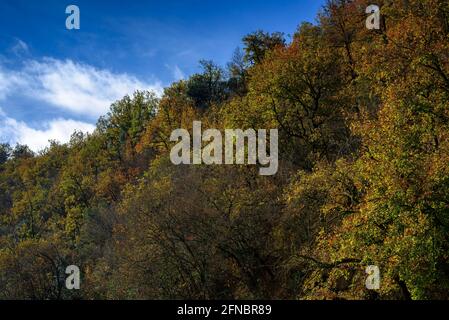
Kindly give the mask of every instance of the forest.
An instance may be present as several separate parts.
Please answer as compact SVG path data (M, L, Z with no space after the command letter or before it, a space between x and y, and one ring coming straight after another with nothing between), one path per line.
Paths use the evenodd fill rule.
M68 144L52 141L46 149L36 154L24 145L0 144L0 299L68 300L73 299L185 299L394 300L449 300L449 0L378 0L382 19L379 31L365 28L369 0L328 0L317 16L316 23L301 23L290 39L284 34L259 30L245 36L228 65L220 66L211 61L201 61L202 71L165 89L162 97L148 91L138 91L112 104L109 113L98 120L94 134L74 132ZM200 121L205 129L279 129L279 169L274 176L261 176L257 165L173 165L170 160L171 131L181 128L191 131L193 121ZM72 264L81 269L81 290L67 290L65 269ZM379 290L367 290L365 268L370 265L379 266L381 279Z

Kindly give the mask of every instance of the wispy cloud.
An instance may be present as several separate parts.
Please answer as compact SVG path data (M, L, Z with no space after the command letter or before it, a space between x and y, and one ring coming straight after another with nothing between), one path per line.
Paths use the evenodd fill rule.
M3 69L1 65L0 66L0 101L6 99L6 97L16 91L20 92L20 88L24 87L26 85L25 80L26 79L21 78L17 73L7 70Z
M167 64L166 66L172 73L173 77L175 81L184 80L186 77L185 73L182 71L178 65L172 66Z
M33 151L38 151L48 146L50 140L54 140L64 143L68 142L74 131L93 132L96 127L92 124L99 116L107 114L112 103L126 95L131 94L137 90L150 90L162 96L163 88L162 83L156 79L149 81L140 79L135 76L124 73L118 73L69 59L63 60L52 58L35 59L30 57L29 46L23 41L17 38L8 51L21 59L22 63L14 65L8 60L0 60L0 102L5 108L0 110L0 142L27 144ZM53 109L51 113L57 115L38 124L33 120L29 123L15 119L9 116L11 106L18 106L17 101L26 101L28 105L23 107L32 108L34 101L38 105ZM176 75L181 76L182 71L178 70ZM83 121L76 121L72 118L83 119ZM16 110L10 113L18 114Z
M71 60L61 60L50 58L46 58L42 60L27 60L19 71L5 70L0 67L0 99L4 99L8 96L23 96L42 101L52 107L84 116L96 117L106 114L112 102L138 90L152 90L159 94L163 91L162 83L156 80L150 83L127 74L117 74L107 70L99 69L89 65L75 62Z
M44 123L42 129L38 129L32 128L23 122L7 117L5 113L0 109L0 141L5 141L13 144L18 143L27 145L34 151L39 151L45 148L49 144L49 140L55 140L61 143L65 143L69 141L72 134L76 131L81 131L87 133L93 132L96 127L91 124L72 120L62 119L55 119Z
M28 43L26 43L20 39L15 39L16 41L16 43L12 46L10 50L16 55L18 56L29 53L29 48L27 44Z

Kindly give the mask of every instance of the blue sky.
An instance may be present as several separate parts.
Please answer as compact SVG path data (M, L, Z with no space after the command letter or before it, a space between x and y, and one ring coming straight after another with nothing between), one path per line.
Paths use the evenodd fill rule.
M38 150L45 146L50 138L66 142L73 130L92 131L98 116L106 113L111 102L137 89L151 89L159 92L172 82L188 76L198 71L198 60L203 59L212 60L224 66L230 59L236 47L241 46L241 38L246 34L259 29L284 32L291 35L302 21L313 22L324 0L229 0L225 1L201 0L172 0L168 1L142 0L80 0L76 1L46 0L0 0L0 141L25 143ZM81 10L81 30L69 30L65 29L66 7L75 3Z

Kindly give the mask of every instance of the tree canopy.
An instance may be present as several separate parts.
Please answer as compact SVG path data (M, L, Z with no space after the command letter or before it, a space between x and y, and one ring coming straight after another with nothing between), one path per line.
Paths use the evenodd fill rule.
M137 92L114 103L109 113L100 119L93 134L74 133L68 144L53 143L44 151L34 154L27 146L0 144L0 299L366 299L449 299L449 2L444 0L379 1L383 23L380 30L367 30L365 26L367 0L328 1L318 16L316 24L300 24L289 44L282 34L259 31L243 37L243 49L237 51L226 68L202 60L203 72L169 86L160 98L149 92ZM170 161L170 132L179 128L191 130L192 121L202 121L204 128L279 128L279 173L271 177L260 176L255 166L174 166ZM81 291L70 291L65 288L65 267L72 264L80 267L82 275ZM377 265L381 272L381 289L373 291L365 287L365 267Z

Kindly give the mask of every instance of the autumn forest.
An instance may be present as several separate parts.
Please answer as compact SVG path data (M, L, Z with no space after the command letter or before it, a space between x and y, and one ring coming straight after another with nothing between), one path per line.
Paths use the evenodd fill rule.
M449 299L449 2L445 0L378 0L382 21L379 31L365 28L367 0L329 0L317 15L316 23L301 23L291 36L259 30L243 37L241 46L227 65L221 66L211 61L201 60L202 71L165 89L162 97L150 91L138 91L112 104L109 113L99 119L94 134L74 132L69 144L54 142L37 154L24 145L0 144L0 299L327 299L372 300ZM274 176L261 176L258 165L175 165L170 161L171 133L180 127L191 131L193 121L201 121L204 128L279 129L279 169ZM78 265L81 271L81 290L66 290L66 269L68 265ZM366 266L379 266L381 282L377 290L366 289Z

